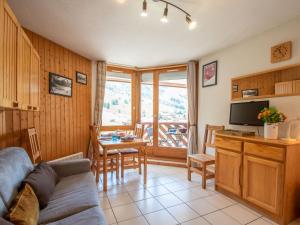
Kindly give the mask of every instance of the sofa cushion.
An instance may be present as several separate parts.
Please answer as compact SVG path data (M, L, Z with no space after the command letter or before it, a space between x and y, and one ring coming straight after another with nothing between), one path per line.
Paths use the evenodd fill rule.
M30 186L29 184L26 184L23 189L19 192L17 196L14 200L13 202L13 206L9 209L9 213L5 217L11 222L15 224L22 225L36 225L39 217L39 205L38 200L33 190Z
M101 211L100 207L95 207L88 209L73 215L61 220L52 223L46 224L49 225L106 225L105 217L102 210Z
M92 173L88 172L62 178L56 186L53 194L51 197L47 207L40 211L39 223L48 223L63 219L64 218L95 206L99 206L99 202L98 193L94 177Z
M33 170L33 165L25 150L21 148L11 147L12 148L7 148L0 151L0 195L3 201L7 208L9 208L13 200L16 196L18 192L18 188L20 187L21 183L26 176Z
M43 162L41 162L41 163L37 165L33 171L27 176L23 182L27 183L31 186L34 191L39 202L40 208L42 209L46 207L49 201L49 200L53 193L56 185L58 181L58 177L56 173L47 163Z

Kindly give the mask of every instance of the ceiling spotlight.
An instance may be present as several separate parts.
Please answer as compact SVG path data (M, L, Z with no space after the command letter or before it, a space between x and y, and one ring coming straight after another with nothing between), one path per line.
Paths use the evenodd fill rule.
M190 16L187 15L186 18L186 20L188 24L189 30L192 30L196 28L197 24L197 22L196 21L192 21L192 18L191 20Z
M123 4L127 1L125 0L117 0L118 3Z
M168 4L166 4L166 8L165 6L163 17L161 18L161 22L166 23L168 22L168 17L167 19L168 13Z
M147 9L147 1L145 0L143 2L143 10L141 14L142 17L147 17L148 16Z

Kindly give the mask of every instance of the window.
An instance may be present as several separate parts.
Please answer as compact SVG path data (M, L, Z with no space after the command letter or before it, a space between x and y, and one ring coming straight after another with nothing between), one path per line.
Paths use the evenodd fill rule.
M146 123L152 123L153 121L153 74L151 73L144 73L146 74L142 74L141 81L141 122Z
M103 107L102 122L102 126L127 126L132 124L132 75L127 73L119 72L108 71L106 81L104 103Z
M186 71L179 72L165 73L160 74L159 83L159 122L187 122L188 113L187 92L187 76Z

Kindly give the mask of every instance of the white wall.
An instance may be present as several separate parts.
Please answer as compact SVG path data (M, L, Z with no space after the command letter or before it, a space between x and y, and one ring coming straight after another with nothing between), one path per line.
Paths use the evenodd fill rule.
M228 128L253 130L257 131L257 128L251 127L233 126L229 126L228 122L229 120L231 84L231 78L237 76L261 71L272 68L280 67L286 65L294 64L300 62L300 16L298 18L288 23L267 31L260 35L249 39L201 58L199 65L200 66L199 93L199 140L202 140L204 133L205 124L223 124ZM300 96L294 97L274 98L270 99L270 105L277 107L278 109L286 114L288 118L293 119L300 115ZM273 64L270 63L270 50L271 46L290 40L293 42L292 59L284 62ZM202 88L202 65L218 59L218 82L217 86ZM259 132L263 132L261 128Z

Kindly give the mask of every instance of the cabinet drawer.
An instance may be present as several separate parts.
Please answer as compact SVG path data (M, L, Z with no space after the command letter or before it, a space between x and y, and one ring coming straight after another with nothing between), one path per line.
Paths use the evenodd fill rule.
M242 142L240 141L235 140L231 139L225 138L216 137L215 140L215 146L223 149L227 149L239 152L243 151L242 150Z
M244 149L245 153L251 154L260 157L276 160L283 161L284 159L285 153L285 149L283 148L270 146L261 144L258 144L246 142L244 144Z

